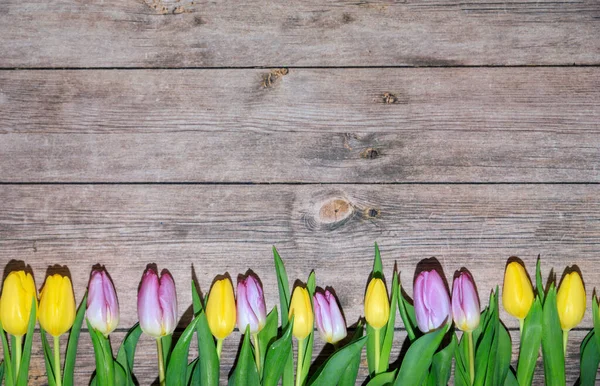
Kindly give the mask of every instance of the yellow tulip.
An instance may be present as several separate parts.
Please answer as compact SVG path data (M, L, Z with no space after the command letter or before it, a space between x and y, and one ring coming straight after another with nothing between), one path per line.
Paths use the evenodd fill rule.
M521 320L526 317L534 301L534 295L532 285L525 269L522 265L517 262L512 262L506 267L502 295L503 305L504 309L511 315Z
M557 295L557 307L560 321L563 331L567 331L570 330L579 324L583 318L586 307L586 295L583 283L580 275L576 272L573 272L566 275L561 282Z
M37 308L37 293L33 277L28 273L21 271L12 271L6 278L3 285L2 298L0 301L0 317L5 331L15 336L23 336L27 331L31 310L33 300L35 300L35 305Z
M299 340L305 339L314 330L314 316L310 298L307 289L297 286L293 292L289 312L289 318L294 317L292 334Z
M236 306L232 282L228 279L223 279L215 282L210 291L206 307L206 314L210 330L215 337L219 340L226 338L233 330L236 324Z
M388 322L390 310L388 295L385 285L382 279L378 278L373 278L369 283L365 297L364 303L365 311L365 316L368 324L375 329L379 329L385 326Z
M39 313L39 321L42 328L47 332L54 337L58 337L68 331L72 326L74 322L76 312L76 308L71 281L68 277L55 274L46 278L46 282L40 294Z

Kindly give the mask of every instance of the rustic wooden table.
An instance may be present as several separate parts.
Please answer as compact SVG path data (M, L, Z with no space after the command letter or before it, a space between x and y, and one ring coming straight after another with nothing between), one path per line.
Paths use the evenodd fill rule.
M0 266L21 260L32 266L39 286L51 264L67 265L74 282L77 299L81 300L92 264L104 264L115 279L122 308L121 326L113 337L116 346L136 317L136 291L143 269L152 262L171 271L177 282L181 317L189 321L191 267L206 293L214 276L228 271L233 278L251 268L263 279L269 308L276 304L277 291L270 246L278 246L292 278L305 279L313 268L319 285L335 287L350 324L362 314L362 298L373 255L373 241L380 243L387 272L397 263L403 282L410 287L417 262L436 255L448 277L464 265L472 270L485 305L490 289L501 283L505 261L511 254L521 257L532 273L537 255L541 253L545 275L553 267L560 277L566 264L577 264L583 273L589 297L600 282L600 6L598 0L489 2L425 1L238 1L62 0L58 1L0 0ZM142 385L153 383L156 372L153 341L143 337L137 353L136 374ZM590 311L572 336L568 352L568 382L573 383L578 375L578 344L592 324ZM94 368L90 339L83 332L77 366L77 384L86 385ZM31 367L31 385L46 384L39 334ZM239 340L238 332L225 342L223 375L229 372ZM517 321L501 313L515 341L518 336ZM398 323L398 348L405 334ZM538 371L535 384L543 383L542 372Z

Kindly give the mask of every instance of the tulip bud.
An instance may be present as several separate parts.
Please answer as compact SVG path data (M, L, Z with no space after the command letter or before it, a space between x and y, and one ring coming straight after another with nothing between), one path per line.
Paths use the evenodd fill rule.
M112 282L104 270L94 270L91 275L90 281L88 287L87 309L86 310L87 319L92 327L100 332L105 336L107 336L116 329L119 322L119 306L115 289Z
M138 294L137 308L139 321L142 331L151 336L158 339L158 338L172 334L176 326L177 316L177 300L175 284L173 279L168 271L164 269L159 280L158 273L153 269L149 268L144 272Z
M208 324L212 334L218 339L223 339L230 335L234 328L236 323L236 306L233 288L230 278L217 280L213 285L209 294L206 309L206 313Z
M10 272L3 283L2 298L0 301L0 317L4 330L15 336L23 336L27 332L33 299L37 308L37 293L33 277L28 273L22 270Z
M468 332L472 331L478 327L480 320L480 306L478 296L471 275L466 272L461 272L459 276L454 280L452 294L452 312L454 321L456 325L460 330Z
M305 339L314 330L314 316L308 291L305 288L297 286L293 292L289 312L289 318L294 317L292 334L299 340Z
M242 332L246 330L246 326L249 326L250 333L255 334L262 330L266 323L266 308L263 290L258 281L254 276L250 275L238 283L237 288L237 321L238 329Z
M375 329L379 329L385 326L388 322L390 310L388 295L385 285L382 279L378 278L373 278L369 283L366 293L364 302L365 312L365 316L368 324Z
M437 329L445 323L449 322L451 317L450 310L450 299L445 285L442 278L436 270L424 271L420 273L415 281L413 294L414 298L414 308L418 326L421 331L425 333Z
M557 308L560 321L563 331L569 331L580 323L584 315L586 307L586 295L583 283L581 277L578 272L571 272L564 277L560 285L557 295Z
M317 327L322 339L328 343L336 343L346 337L347 333L345 321L337 302L332 293L328 289L323 293L318 291L313 297L315 316Z
M58 274L51 275L53 276L48 276L40 295L39 312L39 323L44 330L54 337L57 337L67 332L72 326L75 320L76 308L72 285L69 278Z
M532 285L525 269L519 262L511 262L506 267L502 294L503 306L506 311L511 315L521 320L525 318L529 312L534 300L534 295Z

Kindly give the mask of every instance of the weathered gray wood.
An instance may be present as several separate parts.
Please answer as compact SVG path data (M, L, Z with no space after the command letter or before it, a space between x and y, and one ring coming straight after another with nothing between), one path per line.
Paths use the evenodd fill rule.
M79 2L72 0L39 4L31 1L9 0L0 4L0 67L105 67L110 66L169 67L192 66L208 67L239 66L316 66L467 65L600 64L600 5L594 0L571 1L465 2L446 0L436 2L420 1L387 1L359 2L343 0L333 2L309 1L212 2L193 0L170 1L150 0L125 2L117 0Z
M156 346L154 340L143 335L138 344L135 360L135 373L140 385L156 384L157 372ZM75 370L76 378L83 384L87 384L95 368L93 348L87 331L82 331ZM588 332L584 330L573 330L570 334L570 341L567 356L567 385L573 385L580 374L577 365L579 361L579 344ZM241 336L238 332L234 330L234 333L224 341L221 371L221 384L226 385L226 380L234 362ZM34 351L30 368L30 385L37 386L47 384L45 371L39 336L36 336L34 342ZM315 338L315 348L313 352L313 363L321 363L331 352L331 346L324 347L317 334ZM391 357L394 361L398 356L407 334L403 331L396 331ZM125 334L122 330L111 334L112 347L115 353ZM516 366L518 340L519 336L518 331L510 331L513 342L513 366ZM536 371L533 385L543 385L543 367L540 360ZM359 372L358 381L363 381L368 375L365 353L363 350L363 361ZM190 351L190 358L197 357L196 340L193 339ZM66 336L63 340L63 348L66 344ZM357 386L363 383L357 381Z
M441 69L362 69L292 70L287 73L265 70L99 71L9 71L0 73L0 182L155 182L159 181L228 182L543 182L600 182L600 127L600 70L596 68L493 68Z
M391 185L267 186L108 185L10 186L0 186L0 260L4 266L10 259L23 260L32 266L38 286L42 283L47 267L54 264L67 265L73 278L77 299L82 296L92 264L104 264L115 280L123 310L122 322L125 327L136 321L136 290L143 271L148 263L156 263L159 269L168 268L176 279L181 313L191 304L192 265L202 291L207 293L215 275L228 272L234 280L248 269L252 269L262 278L269 308L279 303L270 246L277 245L285 261L292 284L297 278L305 281L311 270L315 269L318 285L336 288L349 322L354 323L362 313L363 293L372 264L374 240L380 242L388 280L395 261L408 294L412 293L412 281L417 262L436 255L448 277L463 266L472 270L484 304L491 289L501 284L506 260L511 255L521 256L533 274L536 257L541 253L545 275L552 269L560 277L566 265L577 264L583 273L590 300L593 289L600 281L597 259L600 252L600 185ZM507 326L517 327L517 321L503 313ZM592 325L589 311L584 318L584 326Z

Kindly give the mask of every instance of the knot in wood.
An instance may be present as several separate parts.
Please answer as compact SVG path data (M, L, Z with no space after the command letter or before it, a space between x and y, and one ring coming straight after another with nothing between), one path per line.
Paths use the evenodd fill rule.
M337 198L339 199L333 199L323 204L319 212L319 218L322 223L329 224L336 223L344 220L351 216L353 212L353 207L345 200Z
M360 158L369 159L374 159L378 158L380 154L378 150L370 147L362 151L360 155L362 157Z

